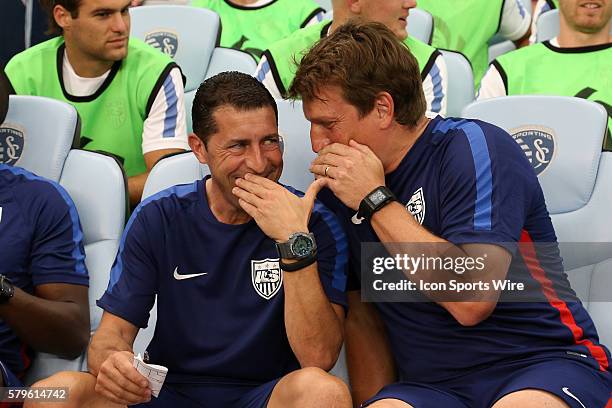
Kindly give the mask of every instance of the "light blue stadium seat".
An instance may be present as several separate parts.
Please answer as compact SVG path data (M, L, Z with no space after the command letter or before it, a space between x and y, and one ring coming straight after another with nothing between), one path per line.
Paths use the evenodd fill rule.
M422 9L415 8L410 10L407 25L407 30L410 36L411 36L422 42L429 44L431 44L433 36L434 23L432 15L428 12ZM333 20L333 11L330 7L324 17L324 19Z
M330 0L316 0L314 1L327 11L332 10L332 1Z
M558 36L560 29L560 14L559 16L560 11L558 9L554 9L546 12L540 15L537 22L537 31L536 42L541 42L546 41ZM612 26L609 33L612 35Z
M441 50L447 67L448 88L447 91L448 95L447 100L447 117L460 116L462 109L474 100L474 80L472 68L468 59L459 52L445 50Z
M108 283L110 269L115 257L124 225L127 202L126 184L123 171L115 159L102 154L76 149L80 135L80 125L77 112L71 105L53 99L31 96L11 96L9 112L2 128L11 128L21 136L21 157L15 162L9 162L57 182L65 188L75 203L83 229L86 263L90 277L89 296L91 331L96 331L103 311L94 303L103 293ZM30 383L61 370L78 370L86 368L85 354L74 360L67 360L45 353L38 353L25 380Z
M602 145L607 126L607 114L604 108L596 103L577 98L552 96L510 96L475 102L463 111L463 117L481 119L499 126L516 135L515 139L524 150L538 174L561 248L565 267L573 287L595 321L602 343L612 346L612 291L612 220L610 213L612 198L612 152L602 152Z
M506 40L505 41L497 42L489 46L488 51L488 59L489 63L491 62L500 56L509 52L516 50L516 45L512 41Z
M185 91L185 104L188 132L192 130L191 121L191 108L198 86L207 78L224 71L238 71L251 75L256 69L256 62L252 56L241 51L219 47L219 41L221 28L219 16L215 13L203 8L177 5L156 5L130 9L131 19L131 35L148 43L173 57L182 70L183 74L186 78Z
M432 15L423 9L415 8L410 10L407 25L408 33L415 38L430 45L433 37L434 23Z

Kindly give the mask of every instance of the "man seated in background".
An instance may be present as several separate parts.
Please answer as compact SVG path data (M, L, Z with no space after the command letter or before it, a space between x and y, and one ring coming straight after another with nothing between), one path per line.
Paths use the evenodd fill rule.
M81 228L75 206L65 190L56 183L37 176L21 168L7 165L5 151L7 134L0 129L0 387L19 387L36 351L50 353L66 358L76 358L84 351L88 343L90 330L88 294L89 279L86 267ZM0 124L4 121L8 102L8 83L0 70Z
M388 28L376 23L348 24L320 42L303 58L290 93L302 98L305 116L311 123L311 143L318 155L310 169L318 177L328 181L318 197L343 221L350 246L348 308L346 323L346 351L354 403L377 408L474 408L609 407L612 379L609 350L600 344L592 319L569 285L556 244L555 233L538 179L518 144L502 129L481 121L456 118L427 118L417 63ZM416 290L413 298L396 299L393 288L379 293L367 278L396 282L368 267L373 242L378 244L386 264L396 256L433 260L434 270L423 263L409 272L397 266L399 276L416 284L489 282L491 287L460 292ZM493 280L521 282L530 289L525 296L493 288ZM483 266L462 271L454 261L478 262L479 257ZM434 266L451 260L449 269ZM374 303L361 302L361 296L370 296Z
M191 6L207 8L220 15L222 26L220 43L222 47L238 49L249 53L259 60L264 50L274 43L288 36L295 31L321 21L325 12L315 1L311 0L192 0Z
M71 407L111 406L141 403L148 407L316 407L351 407L349 391L341 380L327 373L335 363L343 341L343 323L346 303L345 294L346 238L333 214L314 199L323 181L314 182L303 196L277 183L282 171L282 143L278 134L276 102L256 78L232 71L207 79L198 89L193 106L194 132L188 142L199 161L208 165L211 175L188 185L178 185L148 198L136 209L126 227L107 291L97 304L106 311L88 351L90 373L60 373L36 385L70 386ZM168 367L168 375L158 398L153 398L146 379L131 365L134 357L132 346L139 329L146 326L157 295L157 320L154 336L147 349L150 362Z
M255 75L270 91L275 98L285 97L294 77L299 62L303 55L319 40L330 34L341 25L353 18L358 18L364 21L375 21L386 25L410 50L418 62L427 103L427 111L433 114L446 114L448 78L445 63L441 54L436 49L409 36L407 29L407 24L409 11L416 6L416 0L394 0L385 1L371 0L333 0L333 21L325 21L317 25L305 28L296 32L287 38L272 45L265 52L259 64Z
M432 46L462 52L471 62L474 75L475 85L475 90L477 90L488 65L488 43L496 33L509 40L514 41L517 47L526 44L531 16L524 6L522 2L527 0L472 0L468 1L446 0L418 0L418 7L430 12L434 19L434 30Z
M612 140L610 130L612 126L612 38L610 31L612 20L612 0L603 0L593 3L589 3L582 0L560 0L560 31L558 37L500 56L491 64L487 73L483 79L478 98L480 100L501 96L531 94L573 96L595 101L604 106L608 113L608 129L604 144L606 149L612 149Z
M128 177L129 200L134 205L139 202L148 173L158 159L170 153L188 149L186 132L182 76L180 70L169 57L138 40L129 38L130 27L129 0L42 0L49 15L50 28L60 35L16 55L5 68L13 88L17 94L45 96L71 103L78 111L82 121L81 148L111 153L121 161Z

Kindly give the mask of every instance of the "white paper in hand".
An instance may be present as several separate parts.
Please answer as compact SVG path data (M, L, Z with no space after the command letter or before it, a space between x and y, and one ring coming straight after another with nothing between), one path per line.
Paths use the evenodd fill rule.
M134 356L133 365L137 370L137 371L148 379L151 390L154 397L158 397L160 391L162 387L166 377L168 371L167 367L162 366L158 365L148 364L143 361L141 355L139 354Z

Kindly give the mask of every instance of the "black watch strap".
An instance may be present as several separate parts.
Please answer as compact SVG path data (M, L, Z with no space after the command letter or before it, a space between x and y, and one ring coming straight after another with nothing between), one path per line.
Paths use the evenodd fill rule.
M287 264L282 261L282 258L279 259L279 265L282 270L286 272L294 272L302 269L312 264L317 261L317 256L316 252L312 253L312 254L305 258L298 260L295 262Z
M366 196L361 202L358 210L357 217L365 219L369 221L375 212L380 210L390 203L397 200L394 194L385 186L380 186L368 193Z
M14 287L9 278L4 275L0 275L0 304L4 304L10 300L14 295Z

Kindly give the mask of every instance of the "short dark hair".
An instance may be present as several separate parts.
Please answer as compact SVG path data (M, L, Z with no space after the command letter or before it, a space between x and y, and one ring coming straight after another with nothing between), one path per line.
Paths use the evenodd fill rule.
M329 86L337 86L341 89L345 100L356 107L362 118L374 109L377 95L381 92L387 92L392 96L395 107L395 119L399 124L414 127L426 111L426 102L422 86L422 81L418 63L405 44L398 39L385 25L375 22L363 22L351 20L320 41L303 57L289 91L289 97L310 100L318 97L320 89Z
M276 102L268 90L255 78L249 75L234 71L229 72L223 72L205 80L199 87L194 98L192 109L193 132L207 145L208 137L218 131L217 125L213 117L215 110L221 106L228 105L238 110L249 110L267 107L273 108L278 126L278 112Z
M72 18L78 18L78 10L82 1L83 0L40 0L40 3L43 9L47 12L48 22L48 29L47 34L62 34L63 30L57 23L54 18L53 10L56 5L59 5L65 8L70 13Z

